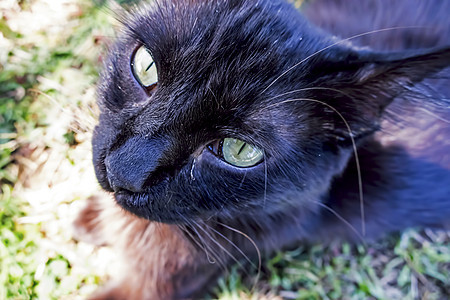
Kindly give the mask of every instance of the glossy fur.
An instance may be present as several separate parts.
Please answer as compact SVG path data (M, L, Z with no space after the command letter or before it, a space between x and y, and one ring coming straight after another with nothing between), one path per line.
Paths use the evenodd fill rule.
M124 20L124 28L106 62L99 87L100 118L93 141L96 174L103 189L113 193L117 203L128 212L94 198L76 223L98 241L115 244L123 252L129 268L124 279L95 297L109 299L164 299L190 297L201 294L209 282L236 257L255 256L257 250L270 251L305 240L327 240L338 237L350 239L371 238L410 226L447 226L450 213L450 118L448 77L450 73L450 3L443 1L356 1L337 1L319 0L308 2L304 10L305 18L288 3L270 0L221 0L203 1L173 0L133 9ZM248 168L233 167L211 153L206 146L212 141L226 137L238 138L264 149L265 157L261 164ZM157 64L159 79L158 86L149 93L134 79L130 65L132 55L139 45L146 45Z

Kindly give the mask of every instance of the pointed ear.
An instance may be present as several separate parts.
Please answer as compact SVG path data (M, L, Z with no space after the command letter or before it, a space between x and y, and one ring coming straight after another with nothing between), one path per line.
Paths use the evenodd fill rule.
M367 51L347 52L346 56L334 55L323 67L333 70L319 80L321 86L330 89L320 97L326 98L326 102L340 112L350 126L354 137L366 136L378 129L381 116L389 104L396 98L408 91L411 87L445 68L450 67L450 45L442 48L396 53L378 53ZM335 118L335 135L348 138L348 130L341 117Z
M410 87L426 78L431 76L445 68L450 67L450 46L436 49L420 50L412 52L392 53L379 53L369 54L365 63L361 69L356 74L357 83L364 89L374 89L382 93L376 100L383 109L392 102L394 98L405 91L405 89Z

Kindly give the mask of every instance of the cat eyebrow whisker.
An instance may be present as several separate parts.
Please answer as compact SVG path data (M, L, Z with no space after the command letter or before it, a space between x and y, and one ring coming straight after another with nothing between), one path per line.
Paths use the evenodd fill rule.
M47 93L35 88L31 88L27 91L40 95L44 97L50 101L58 108L63 115L66 115L67 118L72 119L76 122L76 125L72 124L69 125L69 129L76 133L86 134L86 131L92 131L95 126L98 113L94 111L92 107L88 106L84 107L82 111L78 106L67 108L65 108L58 100ZM56 89L58 90L62 90L62 86L58 85ZM89 112L89 114L86 113Z
M370 31L358 34L352 36L338 41L315 52L303 59L286 70L272 81L261 93L262 94L267 91L270 87L287 74L298 66L302 64L310 59L315 56L326 50L342 43L344 43L356 38L361 37L372 34L379 33L387 31L403 29L411 29L418 28L422 29L427 28L424 26L401 26L397 27L392 27L375 30Z
M220 102L213 91L210 87L209 85L207 88L209 90L217 104L217 107L218 109L222 107L221 106Z
M292 102L301 101L305 101L318 103L326 106L335 112L342 120L347 128L352 145L355 161L357 172L358 184L360 203L361 220L362 236L365 236L366 229L365 228L365 218L364 205L363 188L362 181L361 170L358 153L355 140L354 141L353 133L349 124L343 115L336 109L332 106L325 102L316 99L306 98L299 98L295 99L289 99L272 104L265 107L265 109L278 105Z

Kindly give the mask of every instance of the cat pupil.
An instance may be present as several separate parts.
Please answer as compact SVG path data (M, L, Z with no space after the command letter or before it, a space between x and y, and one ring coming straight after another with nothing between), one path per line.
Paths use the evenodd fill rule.
M147 72L152 66L153 66L154 62L151 62L149 66L147 67L145 71Z
M238 155L240 155L242 151L245 147L245 146L248 144L244 143L239 150L237 154Z

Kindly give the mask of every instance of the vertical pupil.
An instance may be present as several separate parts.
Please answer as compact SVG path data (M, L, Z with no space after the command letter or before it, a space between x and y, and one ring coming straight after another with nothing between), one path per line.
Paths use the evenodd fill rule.
M145 69L146 72L151 68L154 63L155 62L151 62L149 66Z
M244 142L240 148L237 154L238 155L242 154L241 153L244 149L247 144Z

